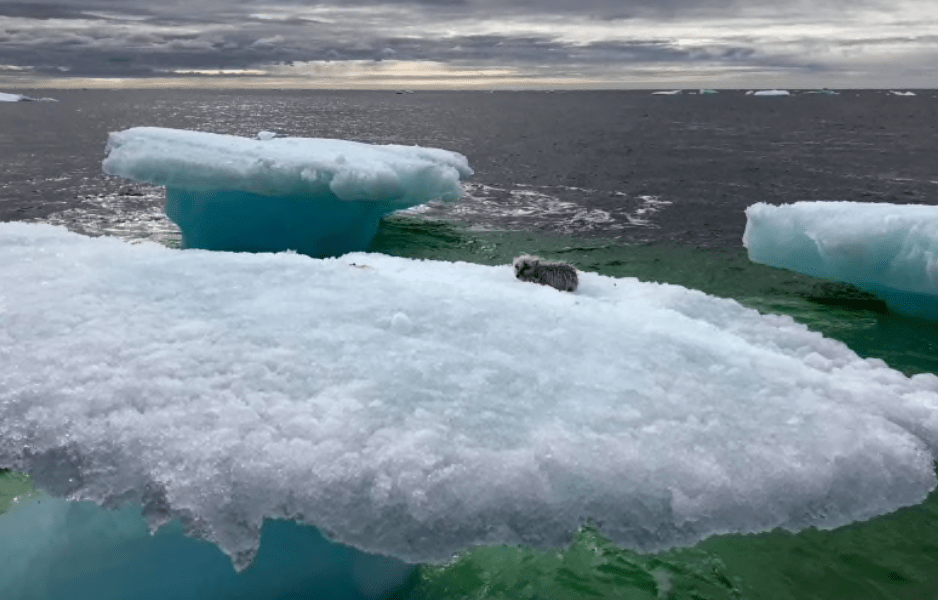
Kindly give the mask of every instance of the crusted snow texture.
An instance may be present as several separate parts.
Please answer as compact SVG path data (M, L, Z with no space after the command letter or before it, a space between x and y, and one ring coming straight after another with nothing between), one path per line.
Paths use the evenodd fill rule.
M938 446L938 378L932 375L906 376L784 317L768 315L686 288L581 273L576 295L518 283L508 267L404 259L362 252L328 260L297 255L184 251L105 238L86 238L52 226L6 223L0 234L0 465L29 473L51 494L109 504L136 499L152 524L180 516L191 532L216 543L242 567L251 561L265 517L313 524L333 540L411 562L445 561L454 553L481 544L560 546L589 518L619 545L647 551L691 543L716 533L834 527L920 502L935 485L933 463Z
M110 134L106 148L107 156L103 163L105 173L143 182L194 191L238 191L267 196L303 196L314 202L317 198L333 196L342 201L366 201L382 203L402 208L434 200L457 200L461 194L459 181L473 173L463 155L441 149L394 145L375 145L343 140L279 137L262 132L264 139L252 139L229 135L151 127L137 127Z

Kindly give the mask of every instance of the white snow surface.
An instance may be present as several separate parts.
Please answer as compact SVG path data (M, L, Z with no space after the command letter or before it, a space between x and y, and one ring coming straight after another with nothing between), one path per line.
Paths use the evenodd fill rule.
M460 196L459 180L472 174L465 156L441 149L392 145L374 145L342 140L279 137L252 139L229 135L151 127L137 127L110 134L103 166L105 173L143 182L194 191L230 190L269 196L304 196L311 200L332 196L345 201L373 201L406 208L432 200L457 200Z
M22 95L16 94L4 93L0 92L0 102L15 102L31 100L31 98Z
M0 466L29 472L51 494L110 505L136 499L153 525L181 517L195 534L213 541L243 568L254 555L263 518L291 519L314 525L334 540L413 562L440 561L479 543L562 546L588 518L620 545L647 550L691 543L716 533L837 526L920 502L935 484L933 462L938 449L938 376L906 376L782 316L766 315L688 288L583 273L575 295L517 281L511 267L411 260L363 252L322 260L295 254L244 254L174 249L77 235L49 225L0 223Z
M938 319L938 207L921 205L899 205L882 203L830 202L800 202L781 206L758 203L747 208L747 225L742 242L754 262L784 268L822 278L848 282L883 298L891 309L907 315Z
M789 96L791 95L789 91L785 90L772 89L770 90L759 90L754 92L753 96Z

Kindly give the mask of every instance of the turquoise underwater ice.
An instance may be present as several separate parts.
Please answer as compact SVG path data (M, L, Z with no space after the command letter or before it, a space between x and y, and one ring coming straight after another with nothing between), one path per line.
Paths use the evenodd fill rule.
M392 558L367 554L350 547L329 542L314 528L282 520L266 521L262 533L262 546L251 565L239 573L233 568L230 559L209 542L188 536L177 520L151 534L138 506L128 503L110 511L91 502L72 502L42 494L25 499L0 518L0 589L5 600L107 600L123 598L138 600L226 600L307 597L311 590L322 600L378 600L406 584L415 568Z

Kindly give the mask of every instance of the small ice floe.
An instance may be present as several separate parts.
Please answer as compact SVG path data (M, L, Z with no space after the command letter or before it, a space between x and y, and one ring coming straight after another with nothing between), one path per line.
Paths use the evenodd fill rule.
M804 92L805 94L818 95L839 95L839 92L825 88L817 90L811 90Z
M264 130L257 133L255 139L264 141L272 139L282 137L286 137L282 133L275 131Z
M769 90L758 90L753 93L754 96L791 96L790 92L786 90L771 89Z
M799 202L780 206L758 203L746 208L747 221L743 242L752 261L825 279L849 283L882 299L892 311L909 316L938 320L938 264L934 257L938 255L938 207L932 206L845 202Z
M533 255L522 255L514 259L513 264L516 277L522 281L536 283L549 286L561 291L574 292L578 286L578 278L576 268L568 263L557 261L550 261Z
M456 202L462 195L460 180L473 174L466 158L457 152L413 146L377 145L342 140L281 137L276 131L261 131L256 139L202 132L150 127L137 127L110 134L102 167L106 174L166 187L165 214L180 227L183 248L230 251L275 252L291 249L313 257L335 256L367 248L385 214L431 201Z
M677 95L681 94L682 90L665 90L663 91L658 91L652 92L652 95Z
M32 101L36 100L33 98L28 96L16 94L4 93L0 92L0 102L13 102Z
M889 93L890 95L899 96L916 96L916 93L911 91L904 91L890 90Z
M720 93L716 90L712 89L700 89L698 93L701 95L712 95Z

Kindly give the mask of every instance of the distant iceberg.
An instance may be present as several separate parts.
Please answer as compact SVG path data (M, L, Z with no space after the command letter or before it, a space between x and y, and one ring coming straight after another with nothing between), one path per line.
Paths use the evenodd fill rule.
M31 97L23 95L16 94L4 93L0 92L0 102L13 102L30 101L34 101L35 99Z
M279 137L273 132L261 132L258 139L164 128L140 127L110 134L103 169L108 174L166 187L166 213L181 229L184 248L239 251L294 251L319 257L366 249L384 214L433 200L454 201L461 196L460 180L473 173L464 155L439 149L390 145L373 145L341 140Z
M759 203L746 209L747 224L743 240L752 261L804 273L817 277L850 283L882 298L894 312L938 320L938 206L843 202L799 202L791 205L775 206Z
M52 495L113 506L133 501L153 527L178 517L191 534L213 542L243 568L253 560L265 519L312 524L332 540L411 563L440 562L475 545L563 546L588 519L620 546L649 551L692 543L717 533L835 527L920 502L935 485L933 462L938 454L938 376L906 376L782 316L767 315L688 288L582 273L576 294L518 281L511 267L413 260L363 253L321 260L290 253L254 254L174 250L153 244L132 245L113 238L88 238L48 225L0 223L0 284L4 325L0 332L0 466L25 472ZM59 507L34 507L65 544L73 527L116 536L106 521L54 519ZM8 547L4 526L19 509L0 517L0 548ZM56 552L54 543L35 552Z
M910 91L902 91L890 90L889 94L897 96L914 96L918 95L914 92Z
M652 95L677 95L681 94L682 90L665 90L663 91L658 91L652 92Z
M790 92L786 90L773 89L769 90L760 90L756 91L751 95L758 96L791 96Z

